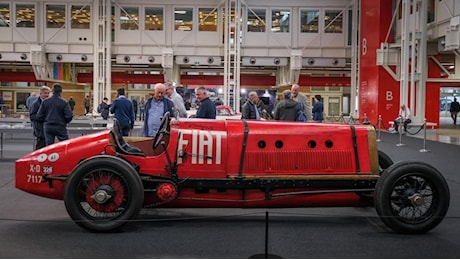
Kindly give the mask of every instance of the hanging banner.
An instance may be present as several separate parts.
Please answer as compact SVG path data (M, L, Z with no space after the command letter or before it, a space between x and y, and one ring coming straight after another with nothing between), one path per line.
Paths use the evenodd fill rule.
M56 80L60 80L69 81L70 79L70 64L68 63L59 63L55 62L53 65L53 78Z

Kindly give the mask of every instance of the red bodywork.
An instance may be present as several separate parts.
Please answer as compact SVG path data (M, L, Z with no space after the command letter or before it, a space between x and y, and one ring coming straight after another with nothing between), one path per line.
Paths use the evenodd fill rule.
M378 177L378 161L374 130L368 126L352 126L345 124L333 124L261 121L184 119L180 121L171 120L170 134L165 136L166 152L162 147L152 148L153 138L126 138L127 142L141 149L146 156L139 156L123 154L121 156L134 165L138 165L138 172L145 186L144 180L150 178L168 178L175 177L180 185L175 199L161 205L163 207L288 207L311 206L353 206L365 204L351 187L364 188L373 188ZM54 199L63 199L66 178L81 161L102 154L116 155L109 143L110 131L103 131L54 144L33 152L16 161L16 187L30 193ZM144 205L153 205L164 199L145 189ZM177 164L176 172L172 173L168 157ZM167 190L171 187L165 185L160 188ZM297 192L305 192L301 194L290 195ZM335 189L343 192L333 193ZM342 191L350 188L350 192Z

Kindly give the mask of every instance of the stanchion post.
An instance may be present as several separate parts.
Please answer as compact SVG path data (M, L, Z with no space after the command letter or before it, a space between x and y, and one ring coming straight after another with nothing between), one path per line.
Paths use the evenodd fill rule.
M375 141L380 142L382 141L380 137L381 133L381 119L382 121L381 115L379 115L378 122L378 129L377 140Z
M430 150L426 149L426 127L427 121L425 117L423 127L424 132L423 147L423 148L418 151L420 152L430 152Z
M3 160L3 139L4 135L2 131L0 134L0 147L1 145L0 149L1 157Z
M399 137L399 143L395 145L399 147L401 146L405 146L406 145L402 143L402 126L403 128L402 116L399 116L398 120L399 126L399 131L398 129Z

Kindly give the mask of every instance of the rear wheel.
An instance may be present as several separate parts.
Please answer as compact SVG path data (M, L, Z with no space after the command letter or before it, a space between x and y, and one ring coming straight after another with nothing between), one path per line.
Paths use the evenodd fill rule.
M76 167L66 182L65 188L64 199L66 208L70 216L76 224L86 229L93 231L112 231L118 229L137 214L142 206L144 193L142 183L137 173L131 165L122 159L111 156L97 156L84 161Z
M450 197L448 185L440 172L433 167L423 162L406 161L394 164L384 172L377 182L375 190L374 203L378 214L384 223L396 232L414 234L427 232L435 227L442 221L448 210Z

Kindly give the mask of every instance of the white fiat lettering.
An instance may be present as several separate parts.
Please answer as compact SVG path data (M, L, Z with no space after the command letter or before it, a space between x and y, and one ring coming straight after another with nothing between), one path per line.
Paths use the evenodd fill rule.
M206 163L209 164L215 163L216 164L221 164L222 146L222 136L227 133L223 131L215 131L193 130L180 130L180 136L179 141L178 148L180 152L177 160L178 164L182 163L182 159L181 154L188 149L189 144L191 141L191 151L192 155L191 164L204 164L206 158Z

